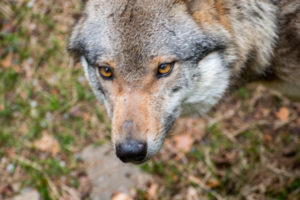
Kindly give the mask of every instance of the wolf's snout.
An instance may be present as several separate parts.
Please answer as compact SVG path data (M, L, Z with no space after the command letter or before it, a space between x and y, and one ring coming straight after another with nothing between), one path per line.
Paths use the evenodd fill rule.
M123 142L118 144L116 147L116 153L119 158L124 162L140 162L144 160L146 156L147 152L147 145L145 142L141 142L136 140L130 139L128 139Z
M124 108L122 113L127 113L113 116L118 120L113 120L113 131L114 135L113 139L115 146L116 155L118 156L121 161L125 162L140 163L145 160L147 153L147 138L145 132L145 128L141 120L138 120L142 117L139 118L135 116ZM118 110L121 110L120 106Z

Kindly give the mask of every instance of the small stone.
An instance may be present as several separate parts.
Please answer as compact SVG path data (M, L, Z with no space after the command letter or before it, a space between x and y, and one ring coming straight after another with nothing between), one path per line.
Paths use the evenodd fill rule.
M19 195L14 197L13 200L40 200L40 196L38 192L35 190L30 190L28 191L27 191Z
M36 108L38 103L36 102L38 101L32 101L31 100L30 105L32 108Z
M6 169L9 173L13 173L13 172L15 168L14 164L11 164L7 165Z

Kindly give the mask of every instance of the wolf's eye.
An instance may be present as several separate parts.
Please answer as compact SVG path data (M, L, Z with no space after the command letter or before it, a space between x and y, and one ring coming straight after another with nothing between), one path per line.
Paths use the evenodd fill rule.
M107 79L111 79L113 76L112 70L108 67L98 67L99 71L100 74L102 78Z
M171 73L174 66L174 62L172 63L166 63L159 65L157 73L157 76L160 77L166 76L170 74Z

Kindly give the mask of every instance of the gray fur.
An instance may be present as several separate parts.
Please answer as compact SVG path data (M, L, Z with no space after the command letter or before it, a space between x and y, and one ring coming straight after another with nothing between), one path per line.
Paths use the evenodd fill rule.
M69 49L76 57L80 57L88 80L99 101L103 101L113 122L112 140L114 144L121 138L126 138L117 120L133 120L139 128L139 133L148 143L147 160L158 151L164 139L177 117L189 110L195 112L200 115L205 113L221 99L231 86L238 84L240 80L258 80L275 79L299 85L300 76L299 59L295 56L300 50L291 50L284 38L290 42L288 36L285 32L279 33L281 23L278 17L286 18L282 10L287 5L281 2L265 0L167 0L163 1L159 0L89 0L83 12L83 16L75 26L70 40ZM155 75L154 69L150 65L157 56L164 60L159 62L176 62L173 72L167 77L155 80L150 86L144 81ZM112 61L116 80L106 81L100 78L96 66L107 65L107 61ZM293 60L292 65L285 64L285 69L278 67L279 58L273 59L274 55L288 55L280 50L282 46L285 51L293 51L290 56ZM155 129L146 125L142 126L137 123L139 117L132 119L134 109L140 116L151 116L150 120L156 120ZM290 10L298 16L300 7L295 0L290 0L296 8ZM142 102L133 102L141 99L147 101L149 106L143 107ZM299 43L299 31L292 36ZM139 107L144 108L146 113L139 113ZM124 109L124 113L118 113L118 109ZM291 28L300 26L292 24ZM149 92L156 87L155 92ZM299 17L294 21L299 22ZM299 92L300 89L292 89ZM284 71L284 76L280 75ZM221 8L218 2L222 4Z

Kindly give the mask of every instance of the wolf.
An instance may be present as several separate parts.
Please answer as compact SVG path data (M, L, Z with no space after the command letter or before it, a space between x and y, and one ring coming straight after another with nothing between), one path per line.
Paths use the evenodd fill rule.
M74 58L81 61L86 76L93 91L98 99L104 103L108 114L112 121L112 143L117 156L124 162L139 164L148 160L159 151L168 132L176 120L180 115L193 113L204 114L234 88L253 81L260 82L279 90L284 94L295 99L300 98L300 0L109 0L90 0L86 2L80 18L73 28L68 48Z

